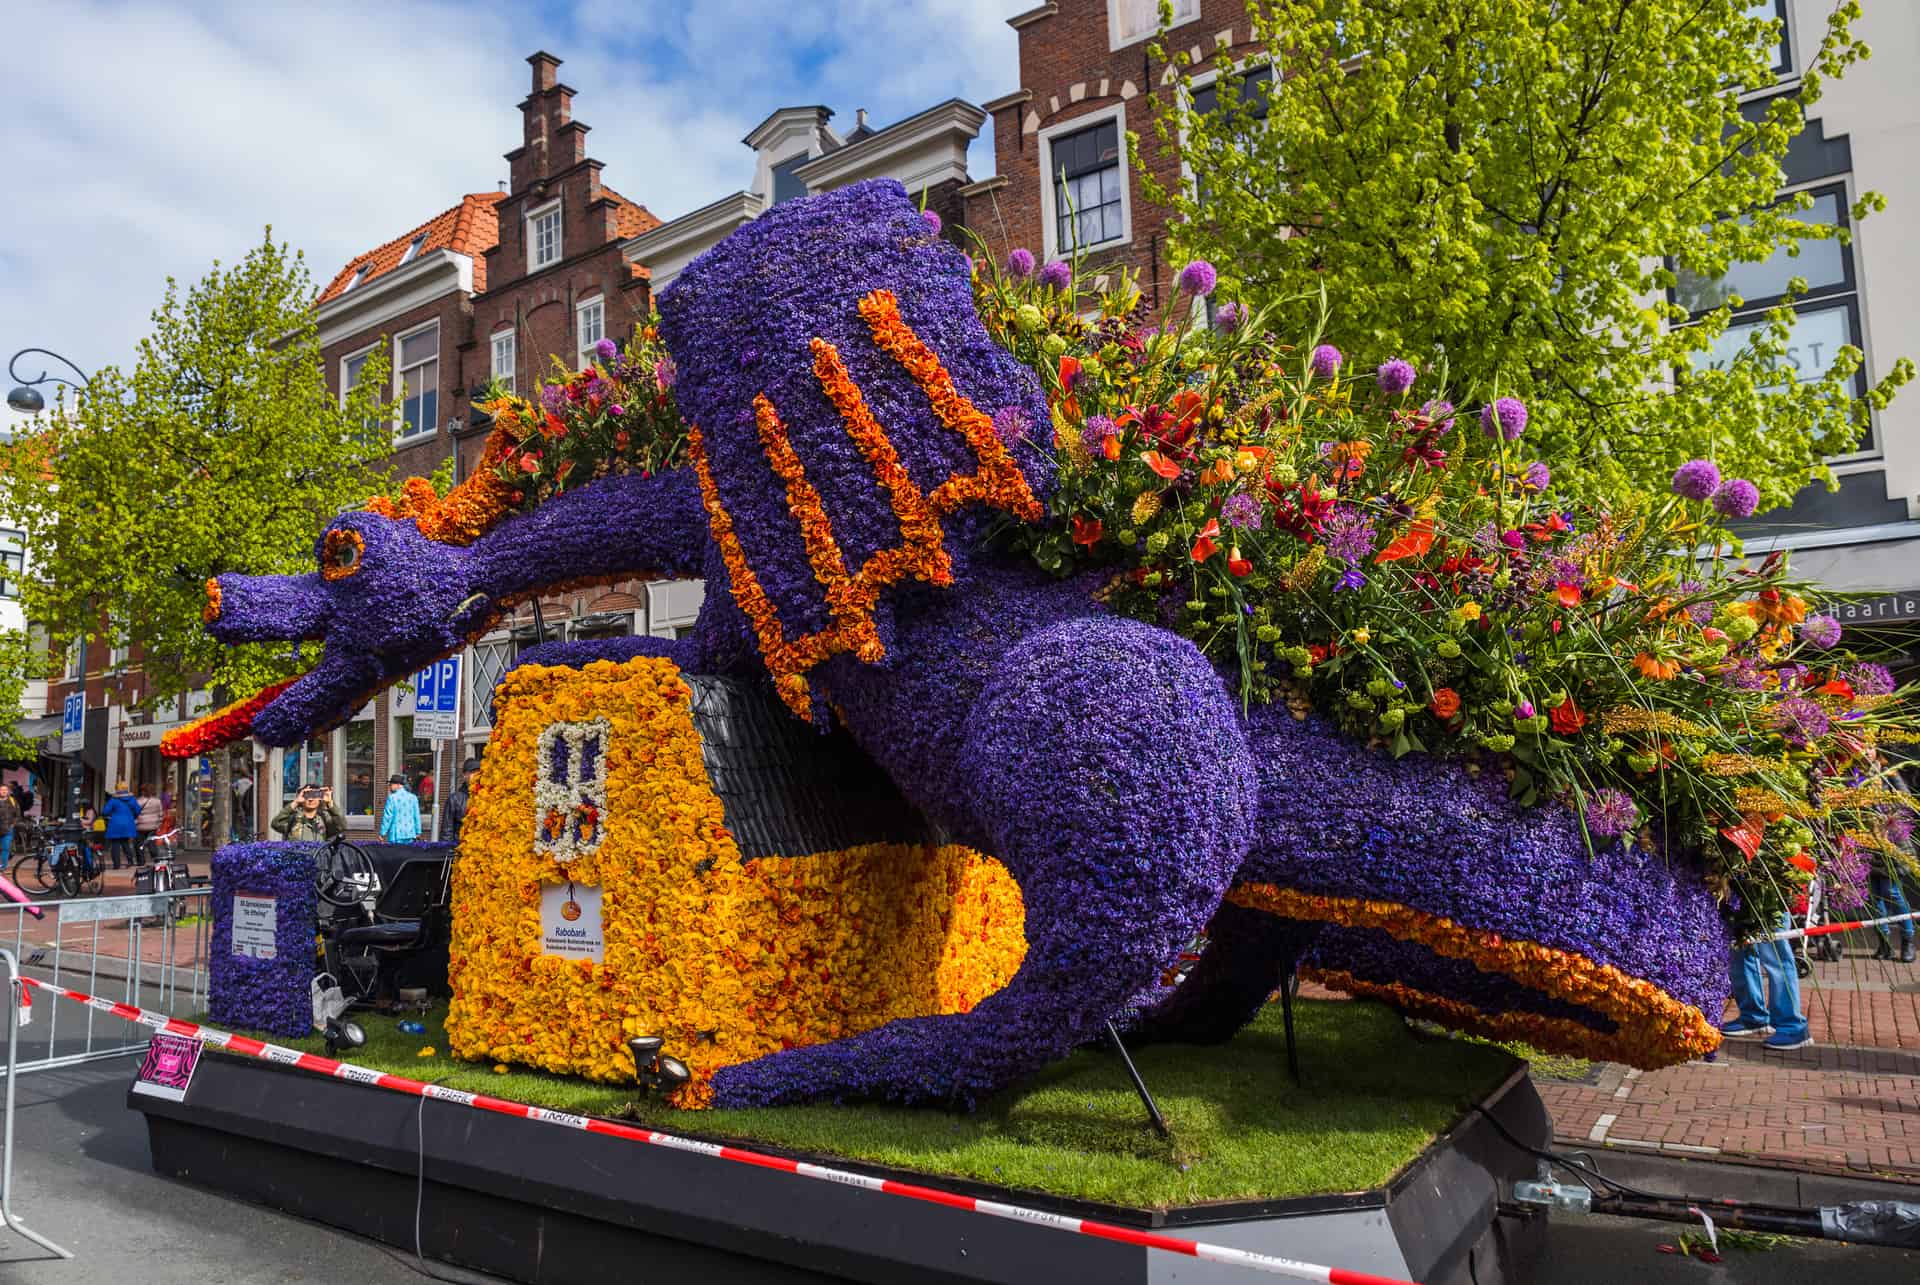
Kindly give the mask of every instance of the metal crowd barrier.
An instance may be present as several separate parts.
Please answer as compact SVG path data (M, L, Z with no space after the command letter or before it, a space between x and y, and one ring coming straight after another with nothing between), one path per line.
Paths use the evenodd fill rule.
M172 1015L190 1017L207 1010L212 905L210 888L200 886L162 892L40 901L45 918L36 921L20 904L0 904L0 948L9 952L23 972L33 978ZM16 1032L19 1046L7 1065L9 1083L17 1075L145 1052L148 1032L87 1010L84 1017L59 1011L65 1005L36 1005L32 1012L45 1008L44 1020L24 1022Z
M18 1217L12 1207L12 1182L15 1153L15 1113L19 1033L31 1010L16 958L10 951L0 948L0 964L4 964L7 1000L6 1009L0 1017L7 1025L7 1071L3 1103L0 1107L0 1219L9 1228L35 1244L65 1259L74 1257L69 1250L31 1230Z

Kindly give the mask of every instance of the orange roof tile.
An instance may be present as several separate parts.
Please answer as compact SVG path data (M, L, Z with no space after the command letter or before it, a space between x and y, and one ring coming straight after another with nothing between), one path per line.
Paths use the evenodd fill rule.
M319 295L315 303L324 304L344 294L362 268L367 270L359 285L399 267L415 237L426 234L419 254L446 248L468 256L473 260L473 280L475 293L485 291L486 254L498 241L496 204L505 197L499 192L469 194L458 204L396 238L348 262ZM653 219L641 207L634 207L644 218Z
M604 184L600 189L602 196L613 199L618 205L616 227L619 237L630 238L661 225L661 221L643 206L626 198Z

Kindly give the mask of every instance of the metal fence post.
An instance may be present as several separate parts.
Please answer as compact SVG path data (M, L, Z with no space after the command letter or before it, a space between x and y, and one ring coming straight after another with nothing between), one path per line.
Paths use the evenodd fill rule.
M0 1217L8 1227L33 1243L63 1259L75 1257L70 1251L26 1227L11 1209L11 1188L15 1151L15 1106L17 1078L18 1032L24 997L24 987L20 978L17 960L11 952L0 948L0 959L5 962L8 1003L5 1017L7 1032L7 1071L3 1105L0 1109Z

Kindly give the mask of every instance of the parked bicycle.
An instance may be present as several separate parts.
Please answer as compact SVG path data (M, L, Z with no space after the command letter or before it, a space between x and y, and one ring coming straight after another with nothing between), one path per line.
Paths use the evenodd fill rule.
M50 843L46 860L51 867L55 886L66 897L78 897L84 891L96 895L103 891L104 868L102 854L92 833L76 821L56 827Z
M16 825L11 868L7 873L16 885L36 895L45 895L55 890L52 867L47 858L50 841L50 828L35 819L24 818Z
M192 882L185 857L179 852L180 827L153 835L142 841L139 851L141 860L134 870L135 892L165 893L175 889L190 887ZM172 917L177 920L188 914L187 899L176 898L170 904Z

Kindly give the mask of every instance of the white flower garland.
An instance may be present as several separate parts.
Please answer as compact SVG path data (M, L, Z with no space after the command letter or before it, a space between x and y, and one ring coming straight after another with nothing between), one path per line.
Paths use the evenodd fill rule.
M599 848L607 829L606 761L610 750L611 725L605 718L576 722L553 723L544 728L539 738L533 826L536 851L550 855L562 865ZM591 777L583 779L584 746L591 740L599 742ZM566 782L551 780L556 757L564 746Z

